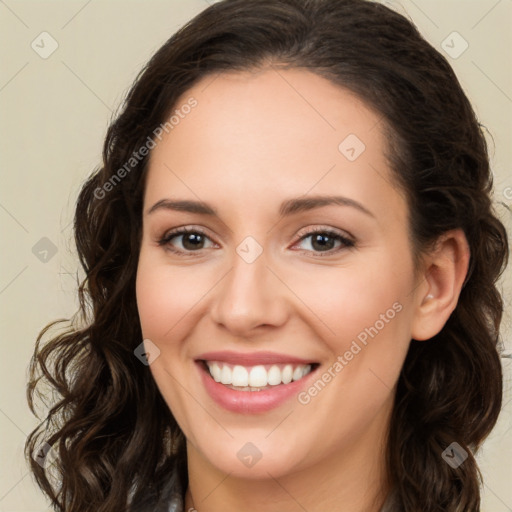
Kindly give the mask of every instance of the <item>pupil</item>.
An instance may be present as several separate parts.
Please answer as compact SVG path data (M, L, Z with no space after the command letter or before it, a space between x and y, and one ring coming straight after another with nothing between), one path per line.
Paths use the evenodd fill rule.
M327 235L318 234L313 237L312 247L316 249L315 244L319 244L319 248L322 249L326 249L324 248L330 249L333 241L334 240ZM326 242L325 241L326 239L330 241L331 242L326 244Z
M313 238L312 246L316 249L331 249L334 240L328 235L317 234ZM190 233L184 237L183 244L185 248L190 249L198 248L202 241L202 235L198 234ZM189 244L189 247L186 245Z
M203 235L199 234L190 233L185 236L183 242L184 247L188 249L192 248L193 249L197 249L198 245L200 245L202 241L201 239ZM190 243L191 243L190 247L186 247L188 246L186 245Z

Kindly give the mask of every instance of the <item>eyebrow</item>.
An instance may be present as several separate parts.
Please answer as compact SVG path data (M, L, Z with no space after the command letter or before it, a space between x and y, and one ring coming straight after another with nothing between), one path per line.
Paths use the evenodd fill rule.
M331 205L345 206L352 207L371 217L376 218L374 214L360 203L352 199L345 197L328 195L330 196L314 196L294 198L286 200L280 205L279 212L280 216L289 216L297 213ZM155 203L147 212L148 215L158 210L171 210L211 216L218 216L218 211L209 204L202 202L190 200L180 200L162 199Z

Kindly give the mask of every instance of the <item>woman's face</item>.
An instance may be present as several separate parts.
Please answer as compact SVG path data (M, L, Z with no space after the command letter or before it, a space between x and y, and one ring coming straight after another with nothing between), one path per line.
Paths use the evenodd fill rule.
M406 200L393 183L385 155L386 145L379 117L349 92L312 73L301 70L266 70L256 73L230 73L204 79L180 98L173 118L151 155L144 198L143 234L137 278L137 299L143 335L154 360L149 367L163 396L186 437L190 454L223 472L250 478L277 477L317 465L325 468L354 453L369 464L383 447L396 384L413 332L419 293L408 235ZM173 233L185 227L190 233Z

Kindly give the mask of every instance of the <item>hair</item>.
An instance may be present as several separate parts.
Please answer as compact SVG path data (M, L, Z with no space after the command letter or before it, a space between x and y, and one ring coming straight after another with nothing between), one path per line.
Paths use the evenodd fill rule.
M429 512L479 512L481 475L474 455L496 423L502 404L502 377L499 329L504 305L496 284L507 263L509 249L505 229L492 208L492 178L485 136L470 103L447 60L424 39L408 19L381 4L365 0L224 0L208 7L174 34L154 55L138 75L119 112L107 130L102 163L84 183L78 197L74 221L75 241L85 276L78 289L80 308L64 330L42 343L49 330L64 319L50 323L39 334L31 364L27 395L33 413L36 396L44 401L49 388L53 397L41 424L29 435L25 451L38 484L48 496L55 510L70 512L106 512L127 510L150 491L158 496L176 460L186 479L186 450L184 437L148 370L133 354L142 339L135 294L135 281L141 240L144 181L149 155L140 158L139 149L155 138L155 129L163 124L190 87L208 75L273 67L309 70L354 93L379 114L388 145L388 159L398 189L406 195L409 211L408 225L416 257L428 250L444 232L462 228L470 247L470 267L456 307L439 334L424 342L412 340L398 381L386 455L387 474L397 494L399 510ZM464 463L454 469L442 459L442 451L455 441L469 454ZM31 456L44 441L53 447L55 461L45 469ZM134 155L139 155L130 172L118 173Z

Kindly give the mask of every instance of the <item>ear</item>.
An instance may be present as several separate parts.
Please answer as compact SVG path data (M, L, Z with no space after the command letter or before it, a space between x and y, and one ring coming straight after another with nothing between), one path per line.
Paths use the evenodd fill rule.
M464 233L460 228L445 233L438 239L433 249L426 254L423 259L424 264L421 273L418 277L420 284L416 287L415 308L412 326L411 337L416 340L427 340L439 333L456 307L460 293L468 271L470 256L470 250Z

